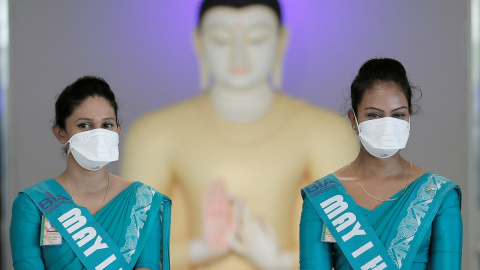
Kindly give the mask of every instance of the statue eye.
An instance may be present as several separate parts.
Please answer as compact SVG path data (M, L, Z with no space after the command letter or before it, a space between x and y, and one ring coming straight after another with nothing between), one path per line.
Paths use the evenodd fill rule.
M260 30L255 30L251 32L246 36L246 38L248 43L254 45L260 45L264 43L269 40L269 34L264 31Z
M251 43L253 45L260 45L266 41L267 41L267 35L259 35L255 36L249 38L249 43Z
M227 34L221 33L214 33L210 36L210 40L215 44L219 46L225 46L229 44L230 44L230 38Z

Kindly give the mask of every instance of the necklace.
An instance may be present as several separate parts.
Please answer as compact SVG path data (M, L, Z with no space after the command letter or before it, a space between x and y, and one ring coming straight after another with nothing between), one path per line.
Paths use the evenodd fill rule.
M109 174L107 171L107 187L105 192L104 197L100 205L95 213L97 213L103 206L108 192L109 186ZM72 194L68 189L65 181L64 180L64 172L62 172L61 177L62 182L65 187L66 191L69 193L75 203L75 199L74 199Z
M367 191L361 184L355 175L352 168L351 163L349 163L349 166L352 174L358 184L362 189L365 193L374 199L378 201L384 202L389 201L393 201L398 199L405 193L411 176L413 164L410 161L410 170L408 178L407 178L405 186L403 191L398 197L390 199L380 199L374 196Z

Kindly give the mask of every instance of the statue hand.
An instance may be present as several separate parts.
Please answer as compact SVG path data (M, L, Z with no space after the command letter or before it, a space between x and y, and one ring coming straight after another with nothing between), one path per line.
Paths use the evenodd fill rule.
M204 198L203 205L203 234L207 244L212 247L218 250L227 250L228 248L227 234L234 231L235 225L234 217L230 199L226 195L222 181L217 181L212 183L207 192Z
M260 218L252 218L249 209L244 203L239 200L235 200L235 210L238 217L237 228L235 234L229 234L228 239L232 249L262 270L280 270L287 269L289 270L293 268L293 258L289 253L280 251L277 234L271 224L265 220Z
M226 255L229 249L227 235L231 233L235 230L235 220L230 200L225 192L223 182L219 180L212 183L209 187L203 198L202 209L202 237L191 242L189 250L189 254L192 261L197 264L206 262L213 259Z

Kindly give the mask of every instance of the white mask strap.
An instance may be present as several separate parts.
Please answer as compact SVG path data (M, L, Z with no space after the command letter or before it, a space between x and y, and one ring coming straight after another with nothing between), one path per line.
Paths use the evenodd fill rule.
M71 151L71 147L68 145L71 144L71 139L61 145L66 148L68 149L66 149L67 151L67 156L69 155Z
M360 132L359 127L358 121L356 117L356 115L354 109L352 109L352 111L354 115L355 120L357 127L357 131Z

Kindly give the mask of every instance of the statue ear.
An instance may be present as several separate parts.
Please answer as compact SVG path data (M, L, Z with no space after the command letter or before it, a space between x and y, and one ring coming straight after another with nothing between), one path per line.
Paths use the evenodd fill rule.
M275 89L281 89L282 85L283 75L282 69L283 71L283 64L284 56L287 44L288 36L288 31L284 26L280 27L279 32L277 50L275 61L272 68L271 79L272 83L272 87Z
M200 88L202 91L206 91L208 89L211 75L210 70L210 69L206 60L205 54L201 38L200 28L196 28L193 33L194 37L194 43L195 49L197 56L199 65L200 81Z

